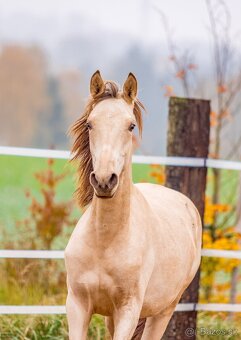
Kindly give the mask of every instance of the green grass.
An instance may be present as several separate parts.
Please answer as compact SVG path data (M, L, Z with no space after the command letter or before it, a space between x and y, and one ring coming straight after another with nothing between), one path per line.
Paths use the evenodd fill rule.
M3 316L0 320L0 340L68 340L68 330L66 316L62 315L46 316L39 316L35 315L31 316L23 316L14 315L10 316ZM104 324L104 318L98 315L93 315L89 328L88 335L88 340L99 340L106 339L106 334Z
M46 159L25 157L5 156L0 156L0 227L10 233L12 238L24 238L24 234L21 229L16 227L16 221L25 219L28 215L28 209L29 201L25 195L25 190L30 190L33 195L38 199L40 198L40 188L38 183L34 177L34 173L46 169L47 163ZM65 284L59 284L54 281L60 271L64 272L63 268L54 271L55 275L46 275L44 280L45 284L37 278L34 279L34 283L30 280L26 280L22 282L13 280L10 282L5 278L1 279L0 292L0 304L32 305L33 304L64 304L66 296ZM21 340L36 339L67 339L67 325L65 316L3 316L0 320L0 340L15 339ZM68 171L68 175L58 187L57 196L57 200L71 200L75 187L75 169L66 160L56 160L54 166L57 173ZM221 200L224 203L234 204L237 198L238 171L222 170L222 177ZM237 328L237 325L217 317L212 317L208 314L199 313L199 319L198 328L202 327L224 329ZM133 178L134 182L156 182L150 175L152 170L149 165L133 164ZM99 316L95 316L92 321L89 331L89 339L104 339L104 333L103 318ZM208 170L208 179L207 194L211 196L212 190L212 169ZM239 335L232 334L228 337L215 336L215 339L241 339ZM66 235L63 240L58 244L53 246L57 249L63 249L67 241ZM24 273L25 268L29 268L26 264L21 267L19 264L19 273ZM77 218L81 214L80 210L76 207L74 214ZM198 339L210 339L210 336L198 335ZM219 280L222 281L228 277L221 277L221 273L219 273ZM63 261L60 261L60 266L63 267ZM0 260L0 266L4 260ZM34 262L41 262L41 259ZM9 261L18 261L14 259Z
M22 237L21 229L16 228L16 221L22 220L28 217L28 208L29 202L25 195L25 190L30 190L38 200L40 196L39 184L33 174L46 168L47 159L38 158L9 156L0 156L0 227L12 234L11 238ZM75 188L75 168L65 160L55 160L54 167L57 173L68 172L68 176L59 184L57 194L57 200L70 200L73 196ZM222 170L221 203L235 204L237 199L238 177L238 171ZM154 178L150 176L152 170L150 165L140 164L133 164L133 178L134 182L155 182ZM211 196L212 190L212 170L209 168L208 175L207 195ZM82 214L77 206L73 215L77 218ZM234 223L234 218L231 218L230 223ZM222 214L223 219L226 214Z
M68 339L66 316L51 316L45 317L31 316L31 317L12 315L14 316L3 316L0 321L0 339L3 340L41 340L61 340Z
M217 312L198 312L197 328L196 332L198 340L208 340L212 339L219 340L237 340L241 339L240 313L236 313L234 319L227 319L227 313ZM239 319L237 319L238 314L239 314Z
M1 279L0 284L0 305L53 305L58 304L63 305L66 301L67 292L66 281L66 273L63 259L54 260L48 259L0 259L0 275Z
M22 220L28 216L28 209L29 202L25 195L25 190L30 190L37 199L40 197L40 187L34 176L35 173L46 168L46 159L25 157L7 156L0 156L0 225L6 230L13 233L13 237L22 232L16 229L16 221ZM57 200L69 200L72 198L75 188L75 170L66 160L56 160L54 167L57 173L62 173L66 171L70 174L58 185ZM136 183L144 180L153 182L153 178L148 175L150 171L150 166L146 165L141 165L135 164L133 167L133 178ZM80 215L80 210L76 215Z
M9 231L15 231L15 221L25 219L27 215L27 209L29 202L25 196L25 191L30 190L38 199L40 195L40 187L33 174L46 168L46 159L24 157L2 156L0 158L0 224L4 226ZM74 181L70 166L66 161L56 160L55 165L55 170L59 173L63 173L61 172L70 170L70 174L59 186L57 196L58 199L70 199L74 190Z
M66 316L62 315L44 316L21 316L13 315L11 316L3 316L0 320L0 340L63 340L68 339L68 330ZM222 313L210 313L198 312L198 320L196 332L198 340L207 340L211 339L220 340L239 340L241 337L241 329L239 321L228 321L223 319ZM98 315L93 315L89 328L88 335L88 340L101 340L108 339L104 323L104 318ZM211 334L217 334L215 335L209 335Z

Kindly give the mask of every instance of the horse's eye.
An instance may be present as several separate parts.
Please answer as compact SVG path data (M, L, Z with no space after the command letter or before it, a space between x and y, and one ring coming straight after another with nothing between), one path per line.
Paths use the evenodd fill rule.
M90 130L92 129L92 126L90 122L87 122L86 125L87 129Z
M135 124L133 123L131 123L129 127L129 131L131 131L135 128Z

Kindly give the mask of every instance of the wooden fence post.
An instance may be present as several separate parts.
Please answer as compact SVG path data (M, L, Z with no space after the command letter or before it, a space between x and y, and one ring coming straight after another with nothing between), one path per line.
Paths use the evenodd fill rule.
M208 158L210 118L210 102L206 100L191 99L171 97L169 103L169 124L168 129L167 156L194 157ZM179 191L188 196L194 203L198 209L203 221L204 210L206 181L206 175L207 171L206 167L202 168L188 167L182 167L166 166L166 186ZM175 312L162 339L178 339L185 340L196 339L195 334L191 336L185 333L186 329L191 328L196 329L196 323L197 311L191 311L189 312ZM184 293L180 302L184 303L193 302L198 302L198 296L200 269L194 279Z

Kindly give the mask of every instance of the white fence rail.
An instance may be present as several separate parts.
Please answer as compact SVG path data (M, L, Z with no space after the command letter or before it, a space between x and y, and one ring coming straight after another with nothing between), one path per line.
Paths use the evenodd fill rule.
M19 258L38 259L64 259L64 251L52 250L0 250L0 258L11 258L15 259ZM0 308L0 314L32 314L66 314L65 306L22 306L2 305ZM201 311L226 312L241 312L241 304L211 304L179 303L176 308L176 312L187 311L194 311L192 310ZM202 256L230 258L241 259L241 251L224 250L208 249L202 249Z
M134 155L132 159L133 163L140 164L155 164L177 166L202 167L206 167L222 169L241 170L241 162L221 160L200 158L184 157L152 156L148 156ZM20 156L31 157L45 158L66 159L70 159L70 151L59 150L41 149L28 148L10 147L0 146L0 155Z
M49 306L51 305L42 306L36 305L38 306L30 305L32 306L16 305L0 305L0 315L7 314L23 314L27 315L31 314L66 314L66 310L65 306L61 305ZM205 304L185 303L181 303L176 306L175 312L179 312L192 311L196 310L197 311L230 312L241 312L241 304L223 304L215 303Z
M140 164L155 164L177 166L200 167L206 167L222 169L241 170L241 162L236 162L232 161L209 159L185 157L167 157L145 156L133 155L133 163ZM42 149L7 147L0 146L0 155L33 157L63 159L69 159L71 154L67 151ZM19 258L38 259L64 259L64 251L52 250L0 250L0 258L11 258L15 259ZM66 314L65 306L24 306L2 305L0 308L0 314ZM181 303L176 306L176 311L191 311L195 310L199 311L232 312L241 312L241 304L209 304ZM202 256L241 259L241 251L209 249L202 249Z
M0 250L0 258L10 258L17 259L15 258L36 259L64 259L64 251L58 250ZM202 256L207 257L229 258L230 259L241 259L241 251L228 250L208 249L202 249Z

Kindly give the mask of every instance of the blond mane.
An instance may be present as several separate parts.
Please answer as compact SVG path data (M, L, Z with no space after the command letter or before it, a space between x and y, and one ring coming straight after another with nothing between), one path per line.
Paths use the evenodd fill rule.
M115 82L111 81L105 81L105 90L101 93L90 99L87 104L81 117L71 126L69 131L74 140L72 147L71 152L73 156L71 161L76 160L78 163L78 184L77 189L75 193L79 205L83 208L90 203L93 197L94 190L90 184L89 179L90 174L93 170L92 161L89 145L89 132L87 126L87 120L89 116L95 105L102 101L106 99L113 98L119 98L124 97L118 86ZM145 109L142 103L137 99L135 99L133 112L135 116L139 130L141 136L143 123L142 120L142 109L146 110Z

